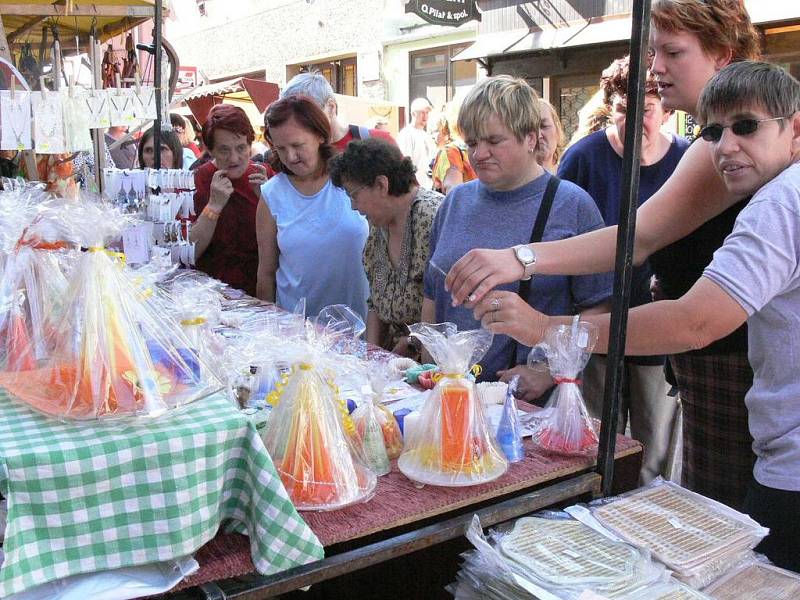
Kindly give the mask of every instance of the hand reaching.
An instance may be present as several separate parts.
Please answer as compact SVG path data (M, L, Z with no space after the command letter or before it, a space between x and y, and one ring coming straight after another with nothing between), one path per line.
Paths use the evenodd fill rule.
M453 265L445 280L445 288L451 293L453 305L457 306L464 303L468 308L472 308L485 297L487 293L500 284L514 282L524 277L524 270L511 248L499 250L483 249L473 249L466 254Z
M526 346L534 346L541 340L547 325L548 317L534 309L521 298L517 293L505 291L494 291L487 295L474 306L473 313L475 319L480 321L482 326L496 334L508 335Z

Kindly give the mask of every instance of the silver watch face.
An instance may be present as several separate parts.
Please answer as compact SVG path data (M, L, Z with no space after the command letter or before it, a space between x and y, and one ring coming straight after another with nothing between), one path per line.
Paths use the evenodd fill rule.
M535 256L533 252L528 246L522 246L516 249L516 255L519 260L524 264L530 264L535 260Z

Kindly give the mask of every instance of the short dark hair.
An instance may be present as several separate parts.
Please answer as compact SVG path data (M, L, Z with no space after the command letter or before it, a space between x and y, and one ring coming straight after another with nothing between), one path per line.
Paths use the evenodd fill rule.
M207 119L203 127L202 135L205 145L208 150L213 150L214 144L214 134L218 129L225 130L237 135L241 135L245 137L248 144L252 144L255 138L255 133L248 117L244 110L240 107L227 104L219 104L212 107L208 114Z
M800 82L781 67L770 63L753 61L742 61L729 64L713 76L703 89L698 104L698 117L702 123L706 123L711 112L726 113L738 109L743 109L759 106L773 117L791 116L800 109Z
M610 106L614 96L626 97L629 79L630 57L628 55L612 62L607 68L603 70L600 81L600 86L603 92L604 101L606 105ZM656 80L648 68L646 72L645 89L645 94L658 95L658 86Z
M294 118L298 125L324 140L319 149L319 153L324 169L327 169L327 161L334 153L334 148L330 145L331 133L330 123L324 112L314 100L304 95L288 95L270 104L265 113L265 137L272 147L270 128L282 125ZM277 151L270 152L269 164L277 172L292 173L281 161Z
M160 144L166 144L170 149L173 155L173 165L161 165L162 168L166 168L181 169L183 165L183 148L180 140L174 132L162 130L160 133ZM144 167L143 153L145 144L154 136L154 130L151 128L144 132L139 141L137 151L139 166Z
M328 168L332 182L338 187L342 187L343 179L365 185L372 185L378 176L382 175L387 177L389 184L388 193L393 196L399 196L410 191L412 185L416 184L415 167L410 158L404 156L397 146L385 140L377 138L369 138L361 140L354 140L349 143L344 152L330 159Z

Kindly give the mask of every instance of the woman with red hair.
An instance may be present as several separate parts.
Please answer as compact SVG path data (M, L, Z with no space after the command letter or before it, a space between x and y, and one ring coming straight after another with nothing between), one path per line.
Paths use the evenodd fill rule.
M299 95L285 97L270 105L265 114L265 135L272 149L271 167L279 173L262 186L264 202L259 204L257 214L259 266L258 277L258 298L274 302L291 311L301 299L305 299L307 315L314 315L329 304L346 304L366 321L368 285L362 259L368 228L366 219L353 210L347 192L332 183L328 171L328 160L333 154L330 124L322 109L309 97ZM349 193L355 195L359 188Z
M260 197L260 187L267 179L267 169L262 165L250 161L250 150L255 134L246 113L239 107L222 104L212 107L203 129L203 139L212 159L195 171L195 211L198 215L191 232L190 240L195 244L196 268L251 295L255 296L258 265L258 249L256 235L256 212Z

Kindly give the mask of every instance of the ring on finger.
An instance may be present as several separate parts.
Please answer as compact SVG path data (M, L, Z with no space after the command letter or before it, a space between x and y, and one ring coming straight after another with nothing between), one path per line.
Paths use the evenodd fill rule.
M490 303L493 311L498 311L500 308L500 299L496 297Z

